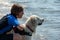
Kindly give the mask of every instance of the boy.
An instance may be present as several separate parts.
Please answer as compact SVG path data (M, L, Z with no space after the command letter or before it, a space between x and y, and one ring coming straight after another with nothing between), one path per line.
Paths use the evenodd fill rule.
M11 9L11 13L9 14L8 14L2 18L1 17L0 24L0 40L13 40L13 34L5 34L10 31L14 28L17 28L18 30L23 31L24 27L23 25L20 25L17 19L18 18L22 18L23 14L24 14L23 9L23 7L17 4L14 4ZM14 26L14 27L13 28L13 26ZM14 29L14 30L15 30L16 29Z

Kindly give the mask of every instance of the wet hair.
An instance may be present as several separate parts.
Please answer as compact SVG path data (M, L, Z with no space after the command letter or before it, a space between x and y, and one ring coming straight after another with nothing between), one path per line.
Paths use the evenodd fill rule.
M11 9L11 14L15 16L20 14L19 13L19 12L23 12L23 7L17 4L14 4Z

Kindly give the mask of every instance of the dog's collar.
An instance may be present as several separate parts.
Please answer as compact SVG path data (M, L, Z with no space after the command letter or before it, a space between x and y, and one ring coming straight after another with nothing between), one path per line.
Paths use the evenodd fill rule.
M26 26L31 32L35 32L27 25Z

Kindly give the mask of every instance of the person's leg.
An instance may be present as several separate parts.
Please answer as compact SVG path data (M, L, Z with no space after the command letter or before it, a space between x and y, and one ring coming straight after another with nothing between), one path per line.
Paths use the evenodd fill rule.
M14 33L14 35L13 40L25 40L23 36L24 35L17 34L19 33Z
M13 40L13 34L8 34L10 35L0 35L0 40Z

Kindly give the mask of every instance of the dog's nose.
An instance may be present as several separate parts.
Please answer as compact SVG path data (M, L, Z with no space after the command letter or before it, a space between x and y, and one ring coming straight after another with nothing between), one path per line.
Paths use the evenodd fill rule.
M42 19L42 23L44 20L45 19Z
M37 24L39 25L43 24L41 23Z

